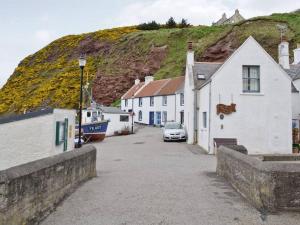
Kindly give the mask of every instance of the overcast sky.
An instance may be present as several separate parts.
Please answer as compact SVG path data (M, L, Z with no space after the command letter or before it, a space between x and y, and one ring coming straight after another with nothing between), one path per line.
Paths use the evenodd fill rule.
M178 20L185 17L191 23L195 25L202 24L208 25L217 20L225 12L229 15L233 14L235 9L238 8L243 16L247 18L262 15L268 15L274 12L288 12L300 8L300 1L294 0L188 0L83 0L1 0L0 15L0 27L1 31L0 40L0 87L4 84L15 68L24 57L37 51L52 41L62 36L69 34L77 34L85 32L95 31L101 29L127 25L133 25L153 20L163 23L171 16Z

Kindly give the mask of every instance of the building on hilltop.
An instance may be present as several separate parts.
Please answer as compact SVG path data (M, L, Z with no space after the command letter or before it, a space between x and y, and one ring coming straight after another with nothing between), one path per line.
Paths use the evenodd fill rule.
M240 22L244 20L245 20L243 16L240 14L238 9L236 9L234 15L229 18L228 19L225 13L223 14L221 19L220 19L216 22L211 25L215 26L224 25L228 24L232 24Z

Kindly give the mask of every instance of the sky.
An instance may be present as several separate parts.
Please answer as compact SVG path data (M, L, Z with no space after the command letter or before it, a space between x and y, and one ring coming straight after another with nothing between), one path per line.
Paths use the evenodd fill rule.
M218 20L224 12L229 16L233 14L235 9L239 9L241 14L246 18L263 15L267 15L277 12L289 12L294 10L300 8L300 1L294 0L188 0L85 0L0 0L0 66L0 89L4 84L22 59L29 55L34 53L56 39L65 35L85 33L102 29L128 25L133 25L154 20L163 23L172 15L177 21L185 17L192 25L209 25L214 21Z

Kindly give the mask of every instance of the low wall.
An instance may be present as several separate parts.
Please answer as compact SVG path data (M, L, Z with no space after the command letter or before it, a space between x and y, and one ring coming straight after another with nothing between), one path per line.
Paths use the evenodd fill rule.
M295 210L300 211L300 162L293 162L263 161L256 157L246 155L222 146L217 150L217 173L227 179L235 189L256 207L257 209L265 211L274 212L282 210Z
M67 152L8 169L0 172L0 225L36 224L44 218L69 194L81 183L86 180L96 176L96 149L92 146L86 146L80 149Z

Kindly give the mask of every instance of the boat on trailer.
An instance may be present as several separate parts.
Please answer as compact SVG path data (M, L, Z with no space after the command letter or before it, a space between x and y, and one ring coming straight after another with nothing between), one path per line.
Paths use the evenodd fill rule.
M82 137L85 142L98 141L103 141L106 135L108 124L109 121L103 119L103 117L102 113L98 104L94 102L92 102L90 107L87 108L82 110L82 123L81 127L82 133ZM76 127L77 131L78 134L79 125L77 123Z

